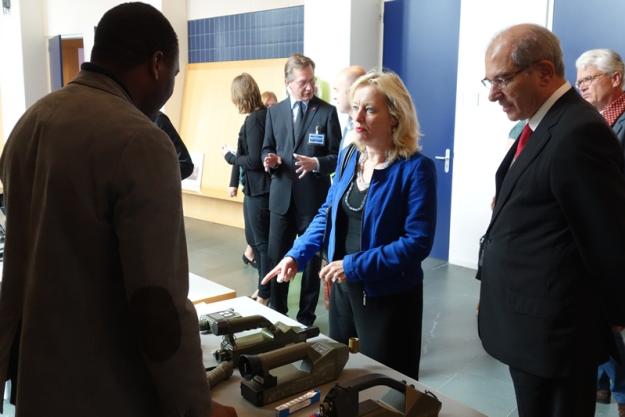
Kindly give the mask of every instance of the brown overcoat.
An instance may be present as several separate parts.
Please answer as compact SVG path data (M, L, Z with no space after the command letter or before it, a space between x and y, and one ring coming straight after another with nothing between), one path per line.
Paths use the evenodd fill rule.
M123 87L107 76L83 70L70 85L39 100L18 122L8 140L0 162L0 175L4 188L7 211L7 230L3 278L0 294L0 381L11 378L17 391L16 417L64 416L69 417L209 416L210 396L203 365L195 310L188 300L188 268L180 190L180 176L175 151L168 137L134 106Z

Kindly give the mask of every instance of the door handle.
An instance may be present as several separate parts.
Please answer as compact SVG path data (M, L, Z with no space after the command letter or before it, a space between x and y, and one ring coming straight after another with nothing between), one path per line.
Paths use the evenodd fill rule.
M440 156L438 155L434 157L437 160L444 160L444 172L447 173L449 172L450 164L450 150L448 147L445 151L445 155L444 156Z

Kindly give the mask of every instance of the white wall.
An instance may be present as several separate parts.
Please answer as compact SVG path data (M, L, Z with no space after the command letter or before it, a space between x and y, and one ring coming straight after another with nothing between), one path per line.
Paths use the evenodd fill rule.
M105 12L117 5L127 1L120 0L93 0L87 1L65 0L43 0L46 4L47 30L47 36L50 37L58 35L65 37L82 37L83 39L85 60L89 60L93 45L94 29L102 16ZM141 0L142 2L150 4L160 10L161 6L161 0Z
M307 0L305 4L304 45L304 52L316 61L318 67L317 74L320 78L331 81L340 70L347 66L355 64L361 65L368 69L380 66L380 49L382 34L382 23L381 19L382 5L382 0Z
M305 0L228 0L224 1L208 0L187 0L187 16L188 20L193 20L205 18L252 12L303 5Z
M162 0L161 10L171 23L178 37L179 47L179 59L180 71L176 79L175 87L172 96L165 105L163 110L169 117L176 129L180 131L180 123L183 95L186 76L186 69L188 62L188 23L186 3L179 0Z
M350 40L350 65L361 65L367 69L377 68L381 68L382 61L383 17L383 1L379 0L352 0Z
M20 0L20 6L22 11L21 16L22 47L24 64L25 98L25 102L26 108L30 106L49 91L49 75L47 60L47 39L45 35L45 0Z
M484 76L484 54L489 42L497 32L511 25L524 22L531 22L551 27L551 0L526 0L522 2L506 2L503 8L501 0L463 0L461 6L454 151L454 172L452 186L449 263L475 268L477 264L478 244L489 223L491 213L490 204L495 192L494 174L509 146L508 133L514 123L509 121L498 104L488 102L488 91L479 83ZM484 17L488 9L488 18Z
M320 79L331 82L337 73L343 68L350 65L351 0L306 0L304 11L304 54L314 60L316 65L315 75Z
M124 2L123 0L102 0L87 2L77 2L73 0L14 0L15 3L21 2L26 13L21 14L21 29L23 37L23 48L24 60L30 63L23 66L23 78L28 86L25 98L26 108L49 91L49 63L46 39L58 35L65 37L83 37L85 59L89 60L93 46L94 29L102 16L106 11ZM177 78L174 93L165 107L176 127L180 118L180 111L188 53L186 3L181 4L180 0L142 0L161 10L167 16L178 35L180 46L180 63L181 71ZM4 129L10 129L15 122L4 121ZM7 82L14 83L14 75L7 75ZM25 107L16 110L21 114Z
M10 14L0 16L0 54L10 65L0 65L0 80L2 120L3 138L7 138L14 125L27 108L50 91L48 45L48 38L58 35L66 37L83 37L84 45L84 55L88 60L93 44L94 28L101 17L107 10L125 1L105 0L79 2L72 0L13 0ZM161 0L142 0L160 9ZM186 43L186 31L183 39Z
M6 140L12 128L24 111L25 105L24 70L20 13L20 1L12 1L12 6L9 14L0 14L0 54L5 62L10 64L0 65L0 85L2 105L0 107L3 112L2 122L3 136L4 140Z
M368 69L381 66L381 55L380 51L382 35L382 23L381 16L383 0L306 0L304 12L304 53L316 62L316 77L331 83L338 72L349 65L361 65Z

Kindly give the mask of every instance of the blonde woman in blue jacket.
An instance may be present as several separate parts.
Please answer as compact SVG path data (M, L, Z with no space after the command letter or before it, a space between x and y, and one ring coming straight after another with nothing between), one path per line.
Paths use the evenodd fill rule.
M355 144L343 150L339 156L336 176L325 202L312 222L285 257L263 280L290 281L323 246L325 237L329 264L320 271L320 278L327 283L334 283L330 299L330 337L345 344L349 337L360 337L361 352L412 378L418 379L421 343L421 329L423 298L421 262L430 252L434 236L436 217L436 176L433 162L420 153L418 121L412 100L402 80L394 73L372 71L356 80L351 88L352 116L354 122Z

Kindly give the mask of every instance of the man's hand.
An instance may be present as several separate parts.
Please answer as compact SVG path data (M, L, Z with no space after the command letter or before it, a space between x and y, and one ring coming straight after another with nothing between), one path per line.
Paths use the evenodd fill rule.
M282 259L279 264L266 275L262 280L261 285L267 284L275 277L277 277L277 282L288 282L292 280L297 272L297 264L293 258L287 256Z
M225 406L213 400L211 407L212 409L210 417L238 417L236 411L233 407Z
M268 172L270 168L271 169L275 168L282 163L282 158L278 155L273 153L269 153L264 159L263 162L264 170Z
M238 187L228 187L228 191L229 197L233 198L237 196L238 191Z
M293 156L295 160L295 165L297 168L295 173L299 174L299 179L303 178L307 173L318 169L318 164L316 158L300 155L294 153Z
M334 282L343 283L346 279L345 274L343 268L343 260L338 260L330 263L321 269L319 275L321 280L322 280L327 284Z

